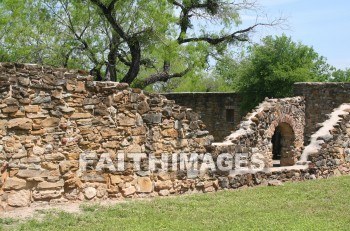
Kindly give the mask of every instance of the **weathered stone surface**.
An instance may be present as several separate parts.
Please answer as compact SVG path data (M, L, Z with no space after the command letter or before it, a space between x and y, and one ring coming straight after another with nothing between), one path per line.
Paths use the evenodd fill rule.
M133 186L129 186L131 187L123 188L122 191L123 195L126 197L133 195L136 191L136 188Z
M165 137L170 137L177 138L178 136L178 131L175 129L165 129L167 130L163 130L161 134Z
M91 199L95 197L97 193L97 190L95 188L91 187L88 187L84 189L84 194L86 198L90 200Z
M110 175L111 184L118 184L123 182L123 180L122 180L120 175Z
M44 159L47 161L61 161L65 159L65 156L63 154L57 153L51 153L53 154L48 154L44 155Z
M207 128L194 111L200 112L203 119L209 115L216 129L227 131L233 130L233 123L225 120L240 120L239 111L236 106L239 96L232 93L218 97L214 94L203 94L199 105L202 109L194 110L181 106L159 94L150 94L139 89L129 89L128 85L109 82L93 82L91 77L78 71L41 67L37 65L4 65L0 64L0 78L3 83L0 96L0 186L4 194L0 194L1 202L8 204L8 196L14 195L18 197L25 188L29 193L25 200L11 203L15 206L29 205L30 200L57 203L67 200L95 200L110 197L118 198L126 197L164 196L198 192L212 192L225 188L242 188L257 185L267 185L277 179L282 182L292 180L301 180L349 173L350 147L350 120L345 113L331 131L332 138L322 139L322 156L316 153L311 158L310 169L286 170L235 175L234 173L207 170L198 175L198 171L182 171L164 172L160 171L162 154L168 155L168 165L172 153L185 153L189 159L192 153L198 153L200 165L205 166L201 162L205 153L212 153L214 160L221 153L246 153L250 154L261 153L267 167L272 166L272 137L278 127L282 128L282 132L293 137L287 144L294 147L284 152L292 164L298 158L302 148L305 102L299 97L280 99L268 99L244 119L236 132L219 145L212 146L211 125ZM153 169L149 169L148 159L151 155L158 158ZM283 123L289 124L294 133L283 131ZM193 103L201 98L192 93ZM138 157L142 158L139 170L137 166ZM177 163L184 161L177 158ZM121 169L119 163L125 164Z
M8 197L8 201L7 202L10 206L17 207L24 207L29 206L30 202L30 196L31 194L29 190L21 190L19 191L12 191Z
M42 177L46 177L50 175L49 171L45 170L40 170L24 169L20 169L17 174L16 176L21 178L25 178Z
M3 189L6 190L16 190L25 189L27 184L26 181L26 180L14 177L11 177L6 179Z
M137 184L138 184L138 188L137 191L140 192L149 193L153 191L153 185L151 179L148 177L138 177Z
M34 146L33 149L33 154L39 156L44 154L45 150L44 148L38 146Z
M57 190L41 190L39 191L33 191L32 195L35 200L49 200L61 197L62 196L62 192Z
M32 100L32 104L36 104L49 103L51 102L51 96L38 96Z
M85 119L90 118L93 116L89 113L80 113L76 112L74 113L69 117L72 119Z
M170 191L166 189L164 190L160 190L159 193L160 196L168 196L170 193Z
M159 181L155 182L155 189L158 190L171 189L173 185L172 181L171 180L167 180L165 181Z
M60 119L59 118L51 117L49 118L47 118L43 120L41 124L42 124L43 127L54 127L58 126L58 125L60 121Z
M268 185L271 186L279 186L284 184L280 181L278 180L270 180L269 182L268 180Z
M62 180L55 182L49 182L45 181L43 182L39 182L37 186L37 189L41 190L42 189L58 189L63 187L64 185L64 181Z
M11 129L11 128L25 130L31 130L32 128L33 123L31 119L23 118L16 118L18 119L13 119L8 121L7 126L7 127Z
M142 101L144 102L140 102L138 105L137 109L140 114L143 114L149 111L150 109L149 105L147 104L149 103Z
M3 114L4 113L12 113L18 111L19 107L17 106L8 106L2 109Z

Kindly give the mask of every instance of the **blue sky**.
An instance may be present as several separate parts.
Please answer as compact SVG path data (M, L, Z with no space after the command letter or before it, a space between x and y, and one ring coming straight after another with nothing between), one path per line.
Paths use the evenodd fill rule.
M263 7L266 14L270 18L282 16L287 18L288 29L260 29L254 36L254 42L258 42L263 37L267 35L280 35L283 33L292 37L293 41L299 41L308 46L312 46L317 53L327 58L329 64L341 69L350 68L350 1L346 0L265 0L261 0L257 2Z

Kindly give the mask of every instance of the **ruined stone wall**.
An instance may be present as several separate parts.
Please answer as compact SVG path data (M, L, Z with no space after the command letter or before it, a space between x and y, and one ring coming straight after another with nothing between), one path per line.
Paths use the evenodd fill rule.
M208 130L214 137L215 141L221 141L232 132L242 119L242 115L240 106L240 97L238 93L221 93L200 92L196 93L170 93L162 94L169 99L175 100L178 104L186 106L191 108L199 114L200 118L206 125Z
M350 104L342 104L330 114L328 119L319 125L319 128L316 133L312 134L310 144L306 146L302 154L302 160L311 161L311 168L315 169L316 178L326 178L335 175L344 175L350 173Z
M303 147L303 137L305 122L305 105L302 97L293 97L295 98L272 99L268 99L263 102L251 113L249 113L239 125L239 129L229 135L224 142L218 143L214 143L218 152L244 153L248 153L250 159L253 154L257 153L263 156L265 163L264 167L267 168L272 167L272 144L271 140L276 128L277 127L282 124L287 124L292 129L293 135L293 142L289 145L293 147L286 151L284 156L281 160L281 165L289 166L294 165L299 158Z
M305 128L305 136L304 141L306 145L308 145L311 134L318 130L318 124L321 123L327 119L327 115L332 112L333 109L339 107L341 104L350 102L350 83L295 83L294 86L294 96L303 96L305 99L305 116L306 123Z
M16 207L27 206L32 202L47 202L54 203L63 201L105 198L136 197L174 194L189 190L197 181L181 179L174 173L160 173L135 169L130 154L146 157L150 155L170 154L175 152L192 153L205 153L213 138L209 136L204 124L198 119L198 115L188 108L180 106L160 95L147 93L139 89L130 89L127 84L107 82L95 82L84 72L22 64L0 63L0 166L1 170L0 193L0 210ZM127 159L125 169L118 171L117 157ZM206 186L212 187L213 183Z
M138 89L130 89L126 84L107 82L94 82L91 77L84 72L22 64L0 63L0 211L26 206L32 203L47 203L51 204L77 200L97 200L111 198L132 198L174 195L186 193L209 192L227 188L238 188L259 185L275 185L285 181L293 181L326 177L335 173L334 168L338 169L340 174L347 174L349 166L343 164L344 154L348 153L349 118L333 126L334 132L327 145L321 145L325 150L310 155L311 165L302 165L288 166L299 159L303 145L305 118L305 102L302 96L282 99L268 99L262 103L240 123L238 128L222 142L212 145L213 138L207 130L206 126L192 109L180 105L162 95L148 93ZM272 137L279 126L290 129L293 140L287 153L285 167L272 168L271 157ZM213 170L207 167L202 171L186 172L176 168L160 171L163 164L189 164L188 158L197 157L202 167L211 166L210 157L215 161ZM246 172L237 172L237 155L247 153L247 163L256 164L252 159L259 152L264 169ZM230 154L233 159L230 171L222 171L219 167L221 154ZM214 99L199 97L209 103L206 108L213 108L215 104L223 103L218 94L214 94ZM222 106L233 109L237 98L225 102ZM153 167L146 161L157 157ZM320 102L313 94L310 102ZM175 153L182 153L182 157L173 159ZM330 174L328 161L334 163ZM308 96L308 90L303 90L302 93Z

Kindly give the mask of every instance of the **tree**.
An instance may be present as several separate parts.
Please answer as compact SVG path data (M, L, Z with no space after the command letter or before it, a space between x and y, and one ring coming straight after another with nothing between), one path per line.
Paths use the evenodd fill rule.
M230 80L233 87L241 93L242 97L242 103L245 110L250 110L267 97L272 98L278 98L292 96L292 87L295 82L314 81L325 81L329 79L332 67L326 63L325 58L317 54L313 48L299 43L293 42L291 38L285 35L273 37L269 35L263 39L261 44L256 44L249 47L247 56L239 63L238 67L234 65L235 70L223 72L219 67L218 71L226 77L224 78ZM224 66L228 67L227 62L231 60L227 57L218 63L218 67Z
M279 24L283 20L279 19L273 21L255 22L251 26L243 27L240 15L243 11L258 10L255 1L243 0L239 1L225 0L156 0L150 1L140 0L29 0L24 2L19 0L1 0L0 5L0 14L6 16L0 23L1 28L0 49L5 54L3 59L11 61L32 62L72 68L89 68L98 79L110 79L114 81L126 82L142 88L157 82L165 82L171 79L186 76L195 76L208 65L209 57L220 57L231 47L237 46L249 40L250 33L260 26L271 26Z
M332 73L332 77L330 79L331 82L350 82L350 68L346 68L345 70L341 70L341 69L336 70Z

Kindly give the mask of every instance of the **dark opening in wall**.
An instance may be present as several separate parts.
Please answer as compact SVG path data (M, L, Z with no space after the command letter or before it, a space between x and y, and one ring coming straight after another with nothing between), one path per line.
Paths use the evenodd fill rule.
M280 160L281 158L281 151L282 147L281 142L282 138L281 134L280 127L276 127L276 129L274 135L273 134L272 139L273 149L272 147L273 158L271 159L276 160Z
M273 135L271 140L272 144L272 151L273 157L272 155L273 165L274 167L285 166L289 166L294 165L294 158L293 160L294 152L294 143L295 137L294 132L292 128L289 124L285 123L280 123L275 129L274 135Z
M226 121L232 123L234 123L234 109L226 109Z

